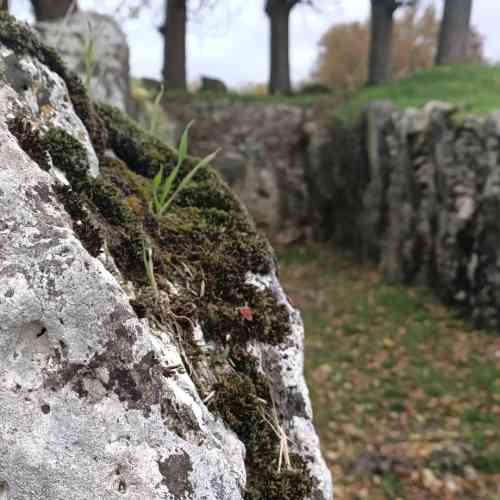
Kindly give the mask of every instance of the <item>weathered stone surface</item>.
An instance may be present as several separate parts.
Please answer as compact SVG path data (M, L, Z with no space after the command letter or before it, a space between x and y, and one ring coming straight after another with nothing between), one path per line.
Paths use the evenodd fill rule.
M69 68L78 73L84 82L90 70L91 78L90 85L92 98L115 106L124 111L127 110L129 98L129 50L126 36L118 24L112 17L92 12L80 11L60 21L44 22L37 23L35 27L45 42L57 50ZM88 70L85 60L85 53L88 49L91 43L94 53L91 59L92 63Z
M188 375L179 375L170 380L161 376L161 367L179 363L180 358L171 332L152 332L146 321L137 319L124 292L99 261L88 254L74 235L69 218L57 201L53 191L55 178L42 170L24 153L4 122L21 110L29 123L50 127L52 123L31 102L31 92L21 95L5 83L0 91L0 156L3 165L0 186L1 229L0 234L0 368L1 476L7 485L10 499L165 498L181 498L188 493L193 498L237 498L245 479L243 446L207 413ZM186 428L183 438L165 427L160 409L162 400L175 398L180 411L192 415L198 429ZM52 89L50 104L63 108L66 114L65 130L70 131L69 123L82 123L71 109L60 78L43 67L44 80L34 80L33 86L40 84ZM30 58L20 58L19 66L40 69L40 64ZM181 463L173 476L171 464ZM178 426L187 427L182 416ZM206 442L202 449L198 443L201 438ZM1 46L0 54L8 52Z
M259 237L236 199L211 168L200 173L161 222L147 215L146 180L141 174L152 176L161 164L172 169L176 153L138 130L115 110L81 105L84 95L68 95L60 62L45 53L42 64L32 53L38 46L30 42L30 34L0 14L0 244L0 494L14 500L41 499L212 499L329 500L332 495L330 476L319 451L319 443L311 421L310 403L303 375L303 329L300 317L288 302L276 278L273 260L265 241ZM289 443L291 466L278 471L280 440L268 422L271 418ZM109 151L96 154L84 123L100 124ZM147 280L141 249L147 240L154 249L155 290ZM20 37L15 50L1 44L15 34ZM71 102L75 102L93 116L78 116Z
M36 127L46 132L49 128L61 128L81 143L86 151L90 175L97 176L99 172L98 160L91 143L89 135L82 122L75 113L67 95L67 89L62 79L53 73L45 66L33 58L21 57L12 50L0 44L0 75L3 75L5 86L3 85L1 90L5 97L9 96L12 108L34 117ZM5 104L2 111L7 112ZM6 120L5 113L2 119Z

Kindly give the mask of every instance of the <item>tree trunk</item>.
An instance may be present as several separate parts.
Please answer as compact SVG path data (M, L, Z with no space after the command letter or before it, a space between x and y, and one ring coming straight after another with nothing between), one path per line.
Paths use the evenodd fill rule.
M35 17L37 21L54 21L64 17L71 8L73 13L74 12L78 11L77 0L31 0Z
M393 37L393 17L395 9L395 2L392 0L371 0L371 39L369 63L369 70L368 85L377 85L385 82L391 80Z
M163 29L164 39L164 52L163 75L164 85L166 89L187 90L186 65L186 37L187 15L187 0L166 0L166 21Z
M466 60L468 44L470 32L470 21L472 9L472 0L446 0L442 19L437 52L435 62L436 65L442 65L462 63Z
M272 94L291 94L291 89L289 51L289 20L291 9L289 2L281 0L274 1L270 0L266 8L266 12L269 18L271 31L270 48L270 73L269 92Z
M8 0L0 0L0 11L2 11L3 10L8 12L9 10L9 4Z

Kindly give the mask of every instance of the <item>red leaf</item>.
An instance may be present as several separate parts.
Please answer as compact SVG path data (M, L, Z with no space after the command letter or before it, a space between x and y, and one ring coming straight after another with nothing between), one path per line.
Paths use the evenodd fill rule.
M246 306L244 307L240 307L239 310L240 315L245 319L249 321L252 321L253 319L253 315L252 310L250 307Z

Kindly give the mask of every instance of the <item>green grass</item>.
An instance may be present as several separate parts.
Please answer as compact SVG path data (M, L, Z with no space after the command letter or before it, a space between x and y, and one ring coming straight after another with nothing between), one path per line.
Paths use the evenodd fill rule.
M496 420L495 415L481 411L480 409L474 408L468 408L464 413L464 421L470 424L495 424Z
M491 454L481 455L474 459L474 465L478 470L487 474L500 474L500 453L498 454Z
M458 105L465 113L482 115L500 107L500 67L488 66L459 66L440 67L416 72L412 77L376 87L368 87L351 97L337 112L340 117L350 121L356 118L367 103L374 100L391 100L399 107L420 107L430 100L446 101Z
M403 492L402 484L398 476L390 472L384 474L382 478L382 487L388 498L392 499L393 498L398 498Z

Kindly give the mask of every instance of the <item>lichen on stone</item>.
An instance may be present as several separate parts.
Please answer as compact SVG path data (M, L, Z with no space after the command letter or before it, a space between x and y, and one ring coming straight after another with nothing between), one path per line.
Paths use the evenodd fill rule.
M37 59L62 78L67 86L70 98L77 114L85 125L88 131L97 154L101 156L104 151L104 145L106 141L106 130L95 111L92 103L88 97L85 87L77 75L69 71L55 50L42 43L33 31L27 26L17 22L15 18L2 10L0 14L0 42L14 51L17 56L28 55Z

